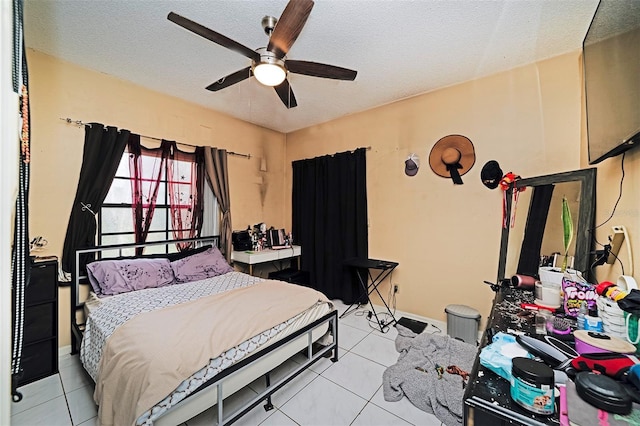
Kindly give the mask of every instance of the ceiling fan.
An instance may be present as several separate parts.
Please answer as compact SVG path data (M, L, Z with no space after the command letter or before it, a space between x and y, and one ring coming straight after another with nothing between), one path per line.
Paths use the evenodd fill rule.
M266 15L262 20L262 25L265 32L270 38L267 46L253 50L225 36L177 14L171 11L167 18L178 25L213 42L243 55L251 60L251 65L228 75L207 86L206 90L215 91L223 89L253 76L262 84L273 87L281 100L287 108L292 108L298 105L287 78L287 72L301 74L316 77L351 81L355 79L357 71L331 65L315 62L287 59L286 55L299 35L309 16L314 4L313 0L290 0L279 19Z

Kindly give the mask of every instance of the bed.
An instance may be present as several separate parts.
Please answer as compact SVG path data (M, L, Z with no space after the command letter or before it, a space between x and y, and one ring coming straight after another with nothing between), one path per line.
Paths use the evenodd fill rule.
M333 363L338 360L337 344L338 330L337 311L321 292L297 285L255 277L235 271L224 260L217 249L217 237L184 240L108 246L77 250L76 266L84 255L98 260L87 265L87 273L80 273L77 266L71 291L72 353L78 353L86 371L96 383L94 398L99 407L100 424L173 425L182 423L210 407L217 405L218 424L231 424L263 401L267 410L272 408L271 395L321 358L330 356ZM267 387L243 406L228 414L224 407L223 399L263 376ZM275 382L271 382L270 371L301 351L305 354L304 361ZM162 253L142 256L126 256L141 246ZM193 243L196 249L174 254L176 243Z

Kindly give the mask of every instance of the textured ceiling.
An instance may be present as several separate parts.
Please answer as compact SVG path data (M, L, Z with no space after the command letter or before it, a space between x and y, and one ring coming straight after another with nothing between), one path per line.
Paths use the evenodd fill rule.
M331 80L291 74L289 78L299 106L287 111L273 89L262 86L253 78L217 92L209 92L204 88L221 77L251 64L249 59L189 32L167 20L167 14L172 10L253 49L266 46L267 40L260 23L264 15L280 17L287 0L217 0L211 1L127 0L31 0L25 3L25 37L27 46L70 62L226 113L237 118L285 133L402 99L579 49L599 0L465 0L461 1L441 0L402 1L396 0L317 0L306 25L288 55L290 59L316 61L358 70L358 76L354 82Z

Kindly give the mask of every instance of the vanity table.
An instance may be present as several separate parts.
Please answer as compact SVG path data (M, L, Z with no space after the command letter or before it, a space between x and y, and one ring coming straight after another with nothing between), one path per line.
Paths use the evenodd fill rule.
M466 425L489 425L493 426L517 424L532 425L559 425L559 417L557 407L553 416L536 415L526 410L513 401L510 396L510 386L509 382L481 364L477 355L464 395L464 417ZM479 352L490 343L493 336L497 333L512 330L529 334L535 334L535 317L518 317L517 313L522 311L520 303L533 303L534 298L532 290L522 290L510 287L502 287L496 294L491 313L487 322L487 327L480 342Z
M505 223L502 230L497 279L499 283L507 282L514 274L536 275L541 255L564 251L562 239L563 229L561 219L562 200L566 197L573 220L575 233L568 253L575 257L574 268L582 273L588 279L590 272L592 237L595 215L595 198L596 168L573 171L517 180L505 193L506 206ZM493 336L499 332L523 332L531 335L535 334L535 318L518 316L522 311L520 303L534 303L534 292L503 285L497 289L486 329L480 342L479 350L464 395L464 425L560 425L557 404L554 416L537 415L525 410L510 398L510 383L506 380L480 364L479 355L483 348L492 342ZM512 202L517 191L517 206Z
M249 275L253 275L253 271L254 265L265 263L270 263L295 258L297 259L298 271L300 268L300 258L302 250L301 246L294 245L292 246L280 249L266 249L258 251L232 251L231 258L232 262L236 263L240 263L248 265L249 271Z

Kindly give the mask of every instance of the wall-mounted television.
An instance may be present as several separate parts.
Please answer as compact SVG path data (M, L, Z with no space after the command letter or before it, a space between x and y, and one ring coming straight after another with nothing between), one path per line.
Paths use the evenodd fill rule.
M603 160L620 154L640 144L640 0L601 0L583 42L583 58L586 102L589 164L596 164Z

